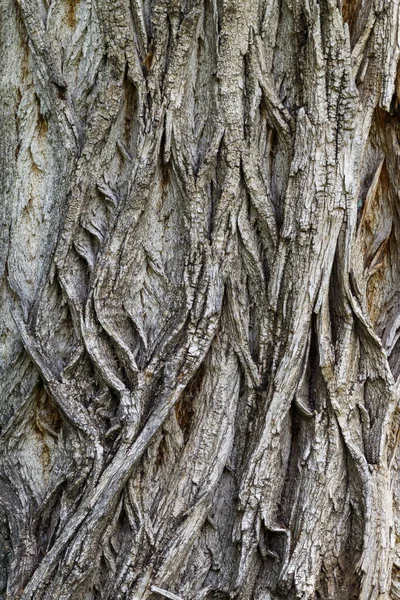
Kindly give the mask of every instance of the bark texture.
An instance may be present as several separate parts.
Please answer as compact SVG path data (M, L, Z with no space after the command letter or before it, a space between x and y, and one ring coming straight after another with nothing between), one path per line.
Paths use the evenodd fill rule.
M0 600L229 600L367 600L400 599L400 481L398 384L400 373L400 149L399 0L48 0L0 0L0 219Z

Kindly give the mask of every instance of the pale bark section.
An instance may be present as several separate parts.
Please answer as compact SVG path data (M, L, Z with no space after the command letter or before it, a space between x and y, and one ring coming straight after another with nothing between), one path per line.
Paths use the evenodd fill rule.
M400 369L400 163L399 0L275 0L0 0L0 154L1 174L0 283L0 600L138 600L168 598L173 600L400 599L400 459L397 448L400 414L397 404Z

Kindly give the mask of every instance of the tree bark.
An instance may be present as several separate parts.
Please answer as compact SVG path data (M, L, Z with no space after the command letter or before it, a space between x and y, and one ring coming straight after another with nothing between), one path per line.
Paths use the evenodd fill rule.
M0 600L191 600L400 599L399 379L400 375L400 70L400 0L169 0L0 0L0 178L2 195L0 241Z

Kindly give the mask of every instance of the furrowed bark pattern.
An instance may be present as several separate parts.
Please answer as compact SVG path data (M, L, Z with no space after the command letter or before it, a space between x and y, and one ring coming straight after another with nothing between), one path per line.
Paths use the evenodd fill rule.
M1 201L0 270L1 283L0 426L0 598L30 600L249 599L400 599L399 375L400 346L399 165L400 147L399 0L169 0L0 0Z

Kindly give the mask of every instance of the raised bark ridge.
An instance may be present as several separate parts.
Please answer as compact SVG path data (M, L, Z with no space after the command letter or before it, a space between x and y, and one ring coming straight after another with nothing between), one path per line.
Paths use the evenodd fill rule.
M1 201L0 258L1 295L0 402L0 599L44 600L247 599L400 599L400 505L397 404L400 361L399 157L400 153L399 0L259 0L0 0Z

